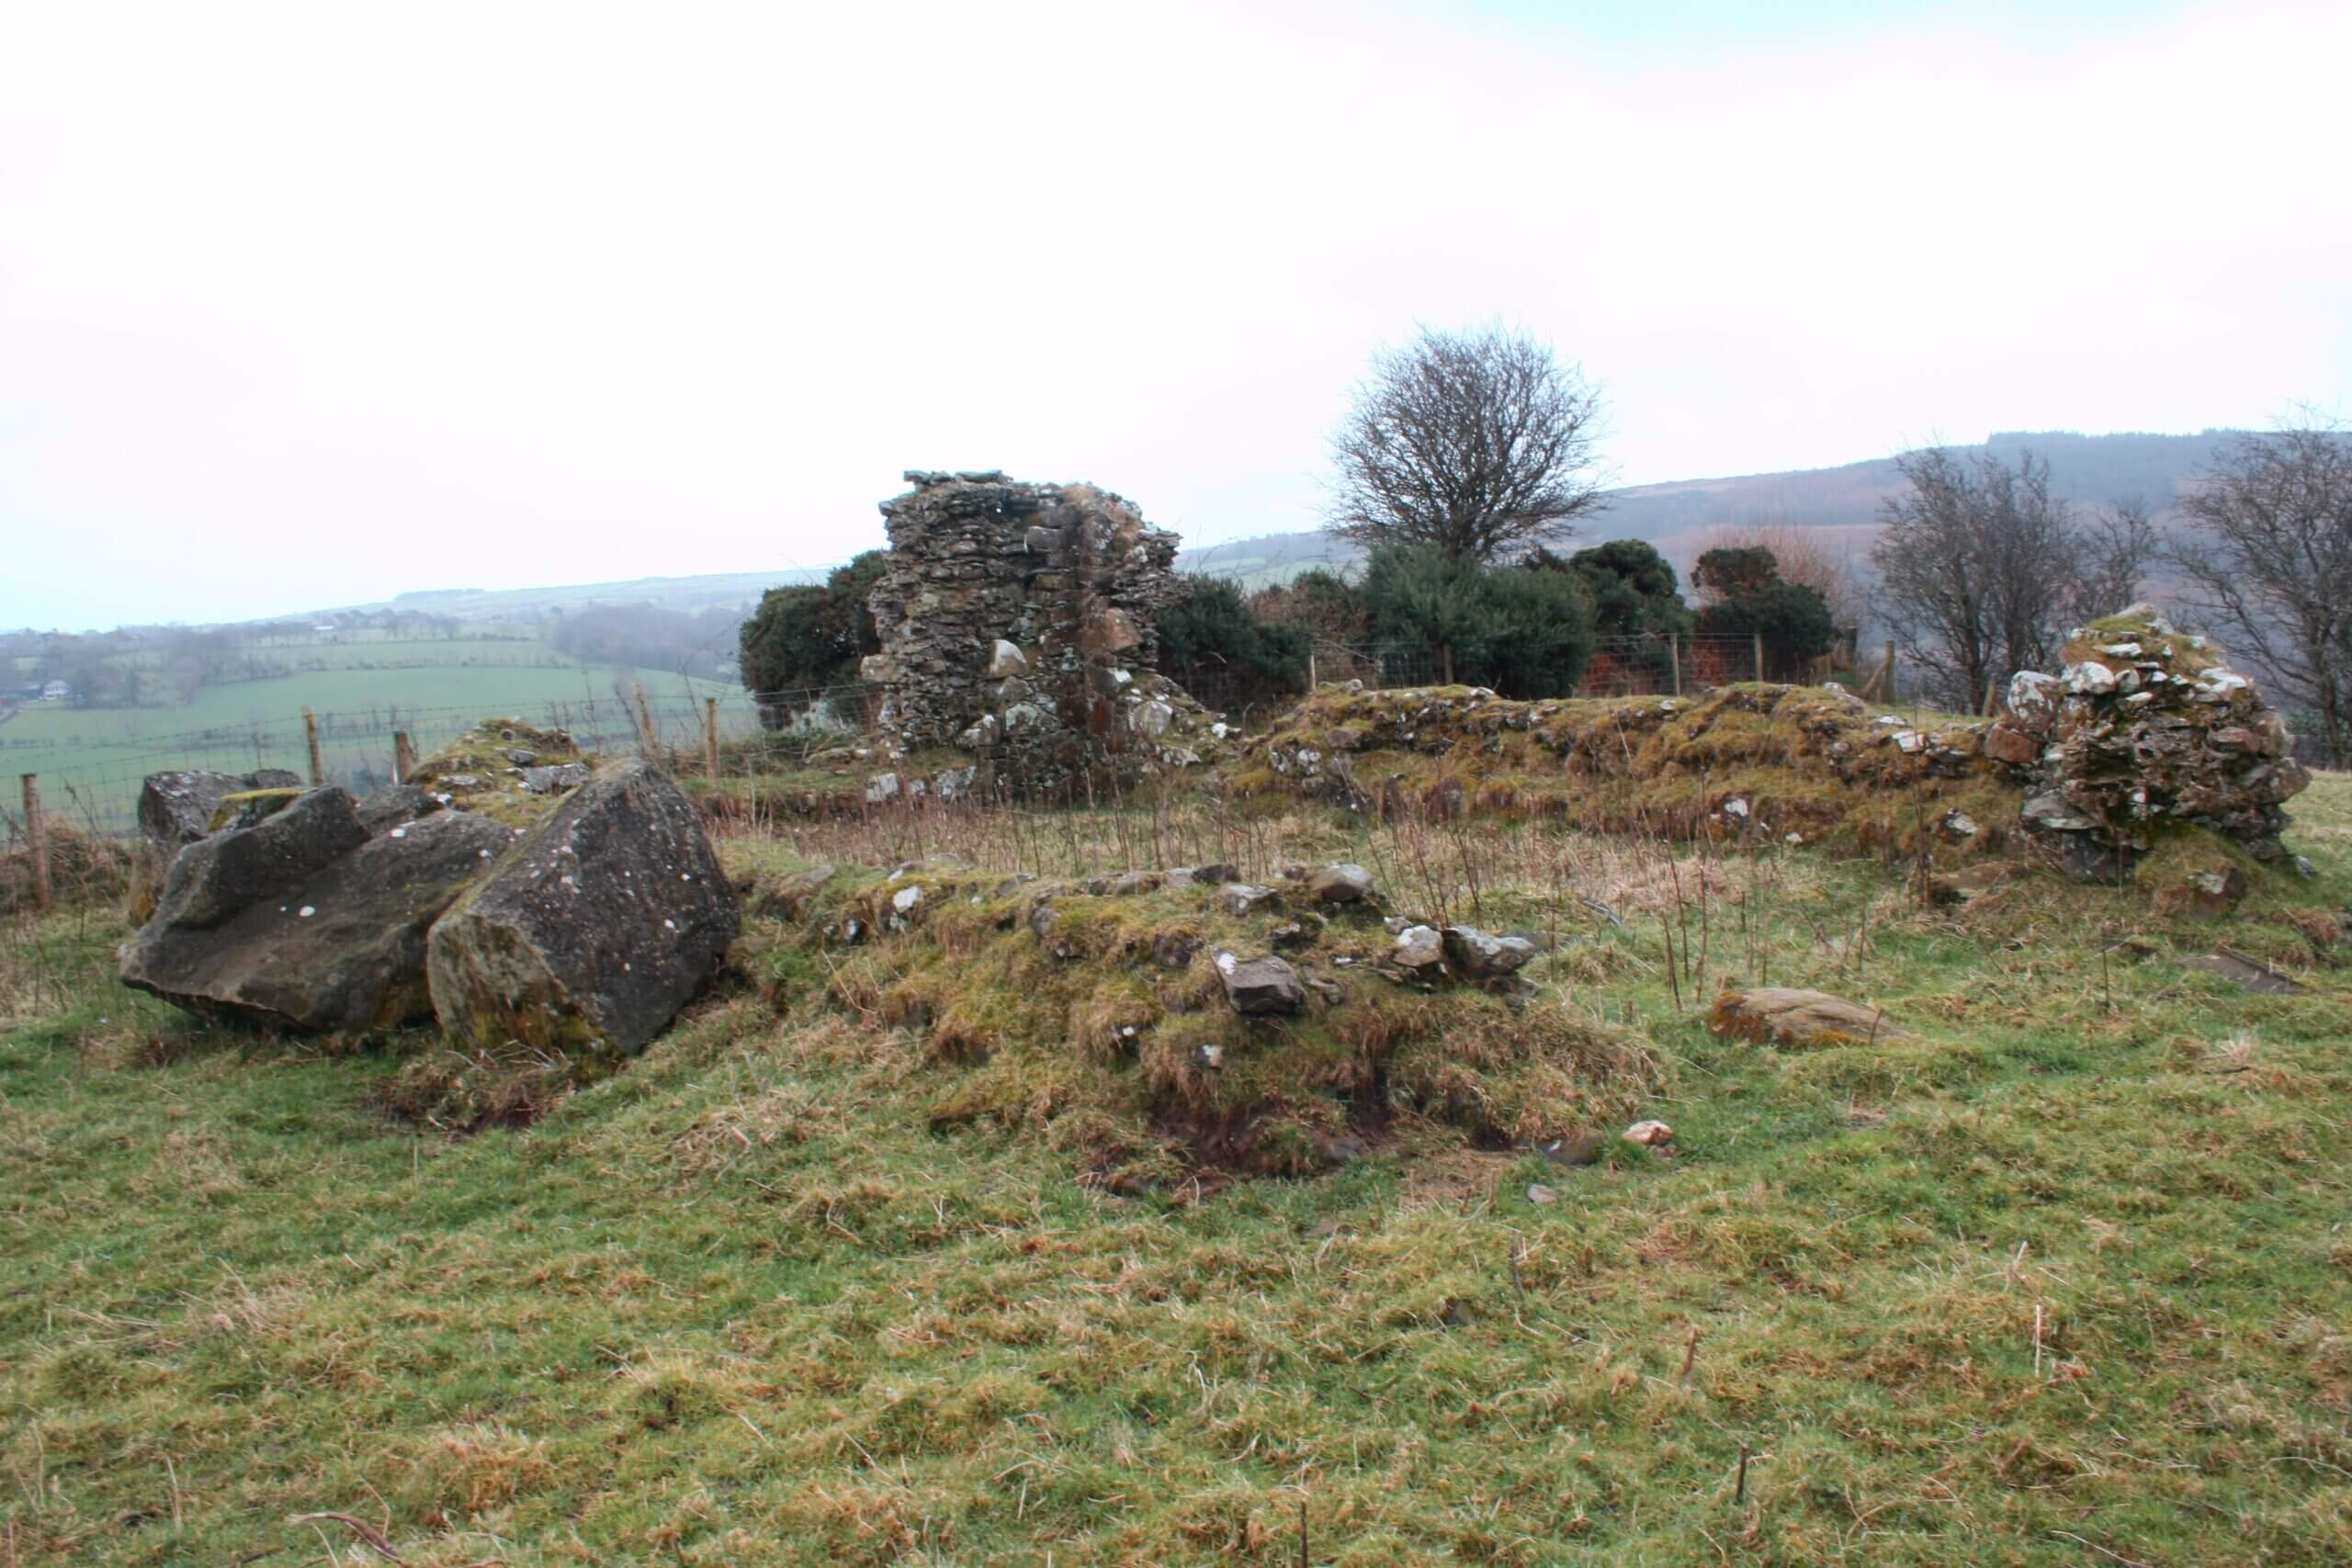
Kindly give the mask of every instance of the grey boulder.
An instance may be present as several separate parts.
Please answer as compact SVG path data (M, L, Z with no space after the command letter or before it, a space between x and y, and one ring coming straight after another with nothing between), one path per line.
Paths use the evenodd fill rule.
M1467 926L1449 926L1442 932L1444 953L1459 974L1473 979L1495 979L1513 974L1538 954L1536 943L1521 936L1498 936Z
M226 795L262 789L300 788L301 781L293 773L277 769L262 769L242 774L199 770L159 772L146 776L137 804L137 819L143 836L159 844L172 846L189 844L207 836L221 801Z
M1319 901L1333 904L1352 904L1371 898L1375 886L1372 874L1363 866L1351 863L1335 863L1322 867L1308 878L1309 892Z
M740 909L694 807L672 783L639 762L604 773L575 792L433 928L428 944L427 974L435 1010L447 1034L478 1047L525 1046L635 1054L658 1033L715 971L740 928Z
M1295 966L1276 956L1243 961L1229 953L1219 952L1215 961L1231 1006L1242 1016L1292 1016L1306 1010L1307 993Z
M510 831L490 820L458 813L443 813L390 829L340 854L295 884L204 925L175 919L191 906L169 901L119 952L119 972L124 983L197 1011L299 1030L370 1030L394 1027L431 1012L424 971L427 931L434 921L510 842ZM236 847L286 822L323 790L250 829L226 830L211 864L251 858ZM183 860L215 843L209 840L183 852ZM230 884L217 875L205 885L217 891ZM314 835L305 842L337 841Z
M251 906L290 891L368 840L351 795L338 787L329 786L306 792L286 807L248 826L233 826L186 846L171 863L151 924L198 931L219 925Z

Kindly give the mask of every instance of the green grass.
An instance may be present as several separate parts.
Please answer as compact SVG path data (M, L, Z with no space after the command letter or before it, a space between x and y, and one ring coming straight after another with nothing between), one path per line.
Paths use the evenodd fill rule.
M1668 867L1654 846L1591 845L1577 885L1620 902L1634 933L1586 932L1536 971L1555 1001L1640 1031L1669 1062L1670 1084L1646 1110L1675 1123L1679 1153L1566 1170L1409 1127L1392 1148L1313 1180L1249 1182L1200 1203L1091 1190L1045 1126L930 1131L927 1111L962 1069L926 1060L922 1040L826 1002L822 960L774 1007L746 988L712 999L625 1072L571 1095L534 1128L458 1140L416 1135L374 1109L419 1039L348 1055L297 1051L198 1030L106 981L107 919L70 915L16 933L0 986L0 1564L362 1561L346 1526L291 1517L336 1509L382 1528L408 1563L1296 1562L1302 1504L1314 1563L2335 1563L2352 1557L2352 1233L2346 1233L2346 973L2305 952L2301 996L2252 998L2177 963L2222 933L2289 963L2291 912L2352 901L2352 780L2331 776L2295 804L2318 881L2266 880L2235 925L2155 921L2141 896L2026 881L1963 912L1924 914L1876 864L1800 856L1675 865L1677 877L1719 874L1708 988L1769 976L1883 1005L1916 1042L1795 1054L1714 1040L1669 987L1652 915ZM1342 829L1309 816L1270 850L1335 851ZM1498 862L1569 842L1492 833ZM754 841L729 846L740 867L796 861ZM864 846L809 827L801 852ZM2127 938L2154 951L2137 964L2099 951Z
M667 738L686 740L697 728L702 698L720 698L722 724L730 734L756 728L756 714L741 688L659 671L583 666L538 645L456 640L415 645L448 654L448 662L398 668L339 668L201 688L187 705L164 708L77 709L61 705L29 705L0 724L0 764L12 773L37 773L51 807L110 824L125 819L144 773L168 768L211 768L239 772L264 766L304 771L308 763L300 713L307 706L321 716L324 761L331 773L390 773L391 729L408 728L422 754L488 715L510 715L617 738L630 733L627 712L614 688L617 678L640 683ZM322 651L363 657L389 645L361 643ZM560 660L553 665L512 662L525 657Z

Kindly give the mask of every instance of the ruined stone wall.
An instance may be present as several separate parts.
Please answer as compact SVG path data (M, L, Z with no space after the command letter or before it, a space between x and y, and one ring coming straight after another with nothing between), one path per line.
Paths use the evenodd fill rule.
M1091 486L1023 483L994 471L947 473L914 470L904 476L916 488L881 504L890 545L889 564L868 597L882 650L865 661L864 676L883 689L876 727L909 750L945 744L974 752L1023 784L1049 784L1103 761L1148 766L1200 760L1189 745L1209 738L1214 719L1157 673L1157 615L1185 592L1173 569L1178 536L1148 524L1133 502Z
M2013 767L2029 790L2020 822L2045 860L2077 875L2097 879L2126 874L2169 823L2203 827L2235 841L2257 861L2286 858L2279 836L2290 820L2280 807L2309 784L2309 775L2291 756L2291 739L2280 716L2205 637L2179 633L2153 605L2141 604L2071 634L2061 675L2022 671L2012 679L2007 714L1985 736L1986 754Z

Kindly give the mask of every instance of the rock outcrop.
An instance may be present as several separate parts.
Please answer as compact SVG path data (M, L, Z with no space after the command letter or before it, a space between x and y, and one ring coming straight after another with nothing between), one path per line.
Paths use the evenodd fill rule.
M1157 616L1185 592L1172 568L1177 536L1149 525L1133 503L1091 486L1021 483L994 471L915 472L905 475L915 490L881 504L890 542L889 564L868 597L882 650L865 660L862 673L883 689L876 726L907 751L951 744L985 761L998 780L1026 789L1053 788L1093 768L1131 775L1193 762L1223 734L1217 720L1157 671Z
M2151 606L2143 604L2075 631L2065 648L2066 667L2057 675L2021 671L2011 682L2007 715L1987 734L1986 754L2010 760L2028 789L2020 821L2039 858L2070 874L2094 880L2125 877L2167 828L2201 827L2232 840L2258 861L2283 860L2284 802L2307 786L2310 775L2294 759L2283 718L2205 637L2180 634Z
M197 1011L304 1031L379 1029L418 1020L432 1010L424 977L427 930L454 899L511 840L511 830L470 814L439 813L366 836L353 798L338 788L317 789L251 826L230 828L187 847L174 863L154 916L119 952L123 982Z
M740 930L739 906L692 805L674 784L640 762L608 771L574 793L432 929L426 972L435 1010L446 1032L481 1049L525 1046L636 1055L710 976Z
M301 781L292 772L277 769L259 769L241 775L206 770L166 771L146 775L137 804L136 816L142 836L168 851L197 841L213 830L213 821L225 796L259 790L300 788Z

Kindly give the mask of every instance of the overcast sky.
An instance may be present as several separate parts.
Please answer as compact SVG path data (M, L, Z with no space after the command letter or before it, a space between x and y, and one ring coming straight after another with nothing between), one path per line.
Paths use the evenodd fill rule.
M1198 543L1314 525L1329 430L1375 344L1496 317L1540 334L1606 387L1609 460L1625 483L1823 465L2013 428L2191 430L2352 405L2352 209L2340 191L2352 6L2209 5L105 5L87 0L0 1L0 626L240 618L439 589L816 566L882 541L876 505L908 467L1003 467L1022 478L1097 480Z

